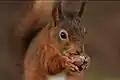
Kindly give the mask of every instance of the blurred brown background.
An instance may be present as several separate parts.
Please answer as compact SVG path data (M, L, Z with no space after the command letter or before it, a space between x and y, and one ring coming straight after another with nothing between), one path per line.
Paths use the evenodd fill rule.
M104 1L91 1L87 3L82 20L81 25L87 28L88 32L88 34L86 43L86 51L91 58L92 58L92 62L90 67L86 74L86 80L120 80L120 34L120 2ZM22 58L22 57L19 47L20 43L15 40L12 34L12 30L14 26L15 27L19 21L19 20L25 13L27 9L31 7L32 1L26 1L28 2L22 1L0 1L0 80L21 80L20 71L21 73L21 67L19 67L19 64L23 63ZM63 10L64 14L66 14L70 12L74 12L76 7L79 7L80 4L75 2L71 4L67 3L63 3L66 5L63 5Z

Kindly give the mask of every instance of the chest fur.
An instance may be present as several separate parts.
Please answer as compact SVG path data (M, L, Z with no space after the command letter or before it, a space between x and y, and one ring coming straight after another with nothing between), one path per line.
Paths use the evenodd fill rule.
M63 72L60 73L53 76L48 76L48 78L47 76L48 80L67 80L67 75Z

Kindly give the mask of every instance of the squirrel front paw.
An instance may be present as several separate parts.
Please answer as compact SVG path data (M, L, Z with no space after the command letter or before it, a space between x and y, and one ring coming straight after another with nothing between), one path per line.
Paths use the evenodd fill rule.
M72 56L71 59L73 60L73 64L77 66L79 69L79 71L84 70L85 70L89 67L90 63L90 59L91 60L89 56L79 55L74 55L76 56Z
M75 62L71 59L65 56L63 56L65 62L64 63L64 67L66 70L76 72L74 71L79 71L79 68L75 65L72 63Z
M89 56L79 55L73 55L69 57L65 56L62 56L62 57L64 60L64 67L67 71L78 72L82 72L80 71L85 70L89 67L90 63L90 59L91 60Z

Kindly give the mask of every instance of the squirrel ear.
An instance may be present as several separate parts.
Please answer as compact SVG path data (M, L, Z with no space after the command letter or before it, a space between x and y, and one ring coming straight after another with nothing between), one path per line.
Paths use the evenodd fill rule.
M78 17L81 18L84 11L85 6L86 2L84 0L81 4L81 6L79 12L77 14Z
M53 20L52 23L53 21L53 25L55 28L57 24L59 24L63 19L64 21L64 17L62 13L61 6L61 1L56 1L56 2L53 7L52 12L52 16Z
M86 2L84 0L81 4L80 10L77 12L78 13L73 16L73 20L76 24L80 26L81 18L84 11L84 9Z

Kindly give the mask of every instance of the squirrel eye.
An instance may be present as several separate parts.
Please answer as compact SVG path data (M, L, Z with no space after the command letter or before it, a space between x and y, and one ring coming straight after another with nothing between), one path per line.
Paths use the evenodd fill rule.
M66 30L62 29L61 31L60 29L59 36L61 40L66 40L68 36L68 34Z

